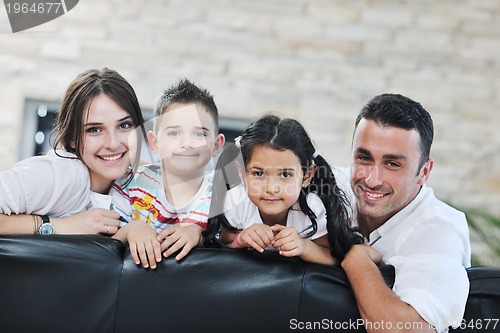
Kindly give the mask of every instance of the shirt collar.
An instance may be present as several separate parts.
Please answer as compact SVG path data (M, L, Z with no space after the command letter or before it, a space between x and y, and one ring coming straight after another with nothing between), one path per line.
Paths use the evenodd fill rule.
M429 190L426 185L423 185L420 190L416 197L404 208L389 219L383 224L378 228L371 232L369 236L369 242L371 246L382 237L388 233L401 224L401 222L405 220L423 200Z

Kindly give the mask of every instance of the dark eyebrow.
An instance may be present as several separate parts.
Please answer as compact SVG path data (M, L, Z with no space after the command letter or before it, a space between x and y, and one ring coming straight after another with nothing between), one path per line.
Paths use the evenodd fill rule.
M357 147L356 150L357 153L366 155L371 157L373 155L368 150L361 147Z
M403 155L397 154L387 154L383 156L385 160L407 160L407 157Z
M128 119L132 117L129 115L126 116L118 120L117 122L120 122Z
M407 157L403 155L399 154L386 154L384 155L383 156L384 160L407 160ZM372 155L370 151L364 148L360 147L359 146L356 150L357 153L369 156L370 157L372 157Z
M84 126L91 126L102 125L102 122L90 122L83 125ZM117 120L116 122L118 123L131 118L131 117L132 116L128 115L122 118Z

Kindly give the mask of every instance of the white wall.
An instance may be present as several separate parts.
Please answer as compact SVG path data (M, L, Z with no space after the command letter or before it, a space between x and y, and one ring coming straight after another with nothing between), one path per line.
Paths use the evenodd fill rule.
M84 0L64 16L36 28L12 34L4 8L0 11L0 169L9 168L19 157L25 98L59 100L75 75L86 68L107 66L117 70L133 84L143 106L152 108L163 89L181 77L187 77L213 91L222 116L250 118L271 110L296 118L304 124L328 160L334 165L348 165L350 158L350 142L354 119L359 109L374 95L384 92L402 93L422 103L435 119L436 135L432 153L436 162L430 182L439 197L459 206L483 208L495 213L500 213L500 134L496 133L500 122L500 2L496 0L351 1L331 0L175 0L170 1L140 0Z

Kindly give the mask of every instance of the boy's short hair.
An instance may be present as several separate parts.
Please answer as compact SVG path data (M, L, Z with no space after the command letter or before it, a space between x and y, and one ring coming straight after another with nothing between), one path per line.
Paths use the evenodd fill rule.
M170 105L174 103L191 104L201 104L209 114L211 116L215 126L215 133L218 133L219 129L218 110L212 95L209 90L197 86L188 79L182 79L167 89L166 89L160 98L154 111L155 120L162 115Z

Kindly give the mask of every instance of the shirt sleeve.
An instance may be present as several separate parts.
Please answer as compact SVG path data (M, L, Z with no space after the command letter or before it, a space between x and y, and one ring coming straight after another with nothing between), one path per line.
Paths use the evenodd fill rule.
M448 257L439 255L415 255L407 257L395 256L388 262L395 267L395 283L393 289L400 299L409 304L419 313L421 317L434 326L438 332L443 332L450 326L456 327L461 324L469 289L469 282L465 268L458 262ZM434 267L434 271L429 271L424 267Z
M7 214L46 214L57 217L73 214L85 210L90 203L90 181L87 168L80 160L59 157L53 155L32 157L15 164L12 169L0 172L0 213Z
M242 184L228 191L225 198L224 207L224 214L226 218L230 225L240 230L247 228L250 224L261 222L260 220L254 219L252 217L252 207L255 211L256 208L247 196L245 187Z
M388 264L393 265L395 269L395 282L393 290L404 302L411 305L420 315L424 319L435 327L438 332L443 332L450 326L457 327L460 323L464 313L469 289L469 282L463 259L468 257L468 234L458 226L458 217L453 221L435 216L439 223L431 228L417 228L411 237L407 238L401 248L406 247L399 254L389 259ZM454 228L451 224L456 224Z

